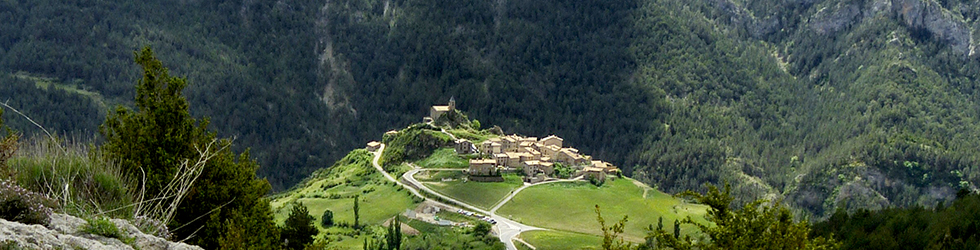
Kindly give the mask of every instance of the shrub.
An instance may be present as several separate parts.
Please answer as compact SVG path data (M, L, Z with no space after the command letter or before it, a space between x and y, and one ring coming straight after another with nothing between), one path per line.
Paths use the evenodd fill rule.
M333 213L332 211L328 209L329 210L325 210L321 218L321 225L325 228L331 227L334 223L333 218Z
M2 242L0 242L0 250L18 250L25 249L25 248L21 246L18 242L11 240L6 240Z
M304 246L313 242L314 238L320 231L313 224L314 217L310 215L306 206L301 203L293 204L293 208L289 216L286 220L284 226L281 230L281 239L286 241L286 249L303 249Z
M10 221L20 222L26 224L47 224L50 218L51 210L50 206L53 206L53 202L47 197L41 194L27 190L19 186L8 180L0 180L0 218Z
M81 229L81 232L91 234L98 235L106 237L119 239L123 239L124 237L122 233L116 225L116 224L108 219L104 218L98 218L96 219L91 219L87 220L87 224Z

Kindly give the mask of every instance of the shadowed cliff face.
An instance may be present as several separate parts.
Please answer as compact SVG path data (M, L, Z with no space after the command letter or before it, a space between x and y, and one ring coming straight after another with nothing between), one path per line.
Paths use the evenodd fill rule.
M877 0L855 1L819 0L793 1L778 1L774 4L769 1L748 1L745 7L728 0L710 0L710 4L728 17L721 21L735 27L744 28L746 32L754 38L765 39L773 34L795 28L779 18L780 12L790 9L797 11L804 16L803 20L807 27L822 35L834 35L860 22L873 21L874 16L883 15L895 19L922 39L935 39L946 43L957 53L964 56L976 56L976 44L971 26L966 20L971 20L966 15L974 15L971 8L980 7L969 5L974 3L962 3L954 7L964 10L964 13L956 13L935 2L927 0ZM777 8L751 8L757 5L781 6Z
M954 51L965 56L974 56L975 52L975 45L973 40L972 31L967 23L958 17L938 4L921 0L892 0L892 9L897 18L908 28L920 34L920 36L926 36L946 42L951 46Z

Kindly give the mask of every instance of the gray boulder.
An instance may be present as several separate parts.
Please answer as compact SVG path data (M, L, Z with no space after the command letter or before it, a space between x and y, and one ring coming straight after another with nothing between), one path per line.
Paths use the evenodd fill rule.
M81 232L82 228L87 224L85 220L68 215L53 213L48 226L23 224L0 219L0 242L6 244L15 243L19 246L28 249L149 249L196 250L202 248L178 242L172 242L156 236L143 233L136 226L125 220L115 219L111 220L119 229L123 236L130 243L128 244L119 239L90 234Z

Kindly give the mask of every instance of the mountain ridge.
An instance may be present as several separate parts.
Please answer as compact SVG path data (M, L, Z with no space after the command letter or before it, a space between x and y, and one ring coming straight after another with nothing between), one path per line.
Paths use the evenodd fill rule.
M240 147L251 147L276 190L283 190L382 132L416 121L429 105L453 95L469 116L520 134L554 133L577 143L576 147L621 166L630 176L668 192L704 189L703 183L732 182L739 202L762 197L781 199L801 213L823 216L837 207L928 206L951 199L957 188L974 188L980 179L980 159L968 152L980 146L969 138L977 137L980 61L975 51L980 7L969 1L898 0L677 1L673 0L505 2L491 1L348 0L312 2L290 1L183 1L171 4L154 1L110 7L108 2L0 2L0 16L9 17L0 36L0 71L50 77L102 95L110 105L124 104L135 76L128 54L140 45L151 43L174 72L198 83L187 90L195 116L209 116L219 134L237 136ZM11 76L0 77L2 94L56 131L92 134L102 117L98 105L74 95L33 87L34 83ZM80 110L57 115L41 111L63 109L64 103L79 103ZM8 117L13 127L30 133L31 126ZM28 102L26 96L47 97L46 102Z

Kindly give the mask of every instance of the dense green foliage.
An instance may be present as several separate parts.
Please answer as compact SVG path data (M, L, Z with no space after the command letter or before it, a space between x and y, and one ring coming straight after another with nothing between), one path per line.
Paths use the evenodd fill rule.
M23 73L19 74L0 73L0 101L18 109L50 132L65 135L71 135L82 138L91 139L101 123L96 117L105 117L107 108L101 96L97 93L80 89L75 86L56 83L54 79L30 76ZM13 112L8 112L2 115L9 121L8 125L22 131L28 131L28 135L40 132L34 124Z
M136 189L145 194L147 198L158 197L179 204L168 227L177 239L189 238L188 242L209 249L223 247L246 246L268 248L278 246L278 234L273 221L268 201L262 197L270 190L269 183L254 176L258 166L246 152L237 157L225 148L232 143L227 140L217 140L215 134L206 129L207 120L200 122L189 115L187 102L182 95L182 89L186 84L186 79L169 76L169 72L148 47L135 53L137 62L143 68L143 78L137 83L136 111L120 107L107 118L101 129L106 141L101 149L108 159L119 163L124 174L139 181ZM185 174L196 161L205 164L192 183L177 184L188 190L183 200L163 192L168 190L177 173ZM240 237L247 231L250 237Z
M207 119L200 124L187 112L188 104L181 94L187 84L185 79L169 76L169 72L148 47L135 54L137 64L142 65L144 76L136 85L137 94L136 99L137 112L120 107L113 113L109 115L100 130L107 141L102 147L108 157L119 160L124 172L135 178L140 178L140 188L152 195L162 193L163 189L171 180L186 159L191 159L206 142L200 139L208 135L206 131Z
M812 1L687 1L675 0L577 1L400 0L280 1L143 1L138 4L115 1L11 1L0 2L0 42L0 94L59 132L91 132L102 103L127 104L134 93L127 86L140 75L131 72L128 51L152 43L175 71L196 83L185 90L195 116L211 116L214 122L206 125L224 136L238 136L237 150L256 145L255 155L276 190L284 189L387 130L418 121L431 105L456 97L459 108L488 127L494 123L508 132L537 136L556 134L586 153L623 167L625 174L668 191L703 190L703 183L731 182L737 203L748 203L760 197L775 196L802 212L825 217L837 207L931 206L980 181L980 158L970 151L980 147L978 127L980 60L955 50L954 33L936 33L917 23L920 19L966 31L966 40L980 40L980 7L976 2L907 0L877 1L816 0ZM911 19L901 11L925 6L939 11L940 17ZM16 128L30 133L36 130L19 120ZM59 87L38 87L37 83L48 81ZM412 157L414 152L391 154Z
M439 148L452 145L453 141L448 135L441 133L438 129L427 124L414 124L405 129L399 131L393 135L385 135L383 141L386 145L385 151L383 157L383 163L387 169L393 165L408 161L414 161L423 159L430 156Z
M498 239L492 235L487 231L489 224L478 224L471 228L442 227L415 220L408 220L405 224L420 231L420 235L409 235L403 236L400 249L405 250L448 249L472 249L476 250L505 249L504 244Z
M184 91L194 108L190 110L193 115L213 117L215 122L209 126L225 137L239 137L235 149L240 152L251 145L269 145L255 150L255 157L266 167L261 174L268 177L280 188L293 184L317 168L328 165L375 133L348 130L355 126L356 115L332 111L322 100L323 85L317 74L317 41L314 24L320 5L313 2L278 4L274 1L186 1L182 2L158 1L127 2L119 1L16 1L0 1L0 30L4 31L0 36L0 97L26 112L52 131L93 135L108 106L131 104L134 93L130 84L141 76L133 70L130 52L151 44L160 53L161 59L177 73L196 83ZM36 80L24 80L9 75L19 74L42 79L73 88L66 94L54 88L36 88L29 85ZM38 131L27 123L18 121L10 124L30 135Z
M319 234L319 230L314 226L314 218L309 212L306 206L300 203L292 205L292 209L288 217L285 221L284 226L280 231L280 240L285 241L285 249L303 249L314 241L314 237Z
M689 217L684 220L683 224L693 224L701 233L681 237L678 231L678 222L675 222L673 234L663 229L662 218L655 229L652 224L648 226L649 231L644 243L636 245L623 239L621 235L625 232L628 217L624 216L620 221L608 225L600 212L600 205L595 205L595 216L602 232L602 250L654 249L673 249L677 250L710 249L838 249L839 245L836 241L822 237L810 237L810 226L805 222L796 222L788 209L778 203L766 205L766 200L758 200L739 209L732 207L733 198L728 184L722 191L710 184L705 194L688 191L681 194L709 207L706 218L709 223L696 222Z
M806 221L796 222L788 209L779 203L769 204L764 200L758 200L738 209L731 206L734 199L731 195L730 187L726 185L722 191L714 186L708 186L708 192L704 194L689 191L680 195L690 197L695 201L709 206L706 218L710 224L695 223L690 218L685 219L683 223L695 225L703 234L705 238L695 239L690 236L680 237L677 232L669 233L660 226L656 230L652 230L647 237L646 244L638 246L642 249L770 249L822 249L826 250L839 248L839 244L831 238L817 237L810 237L810 227ZM600 225L602 221L600 216Z
M334 226L333 213L331 210L327 209L326 211L325 209L321 217L320 224L320 225L325 228Z
M842 249L976 249L980 244L980 237L977 232L980 228L980 216L976 212L980 207L980 195L970 194L964 190L960 193L958 198L947 206L939 205L933 210L924 209L920 207L906 208L891 208L878 211L871 211L862 209L852 213L847 212L842 209L837 211L828 220L813 225L815 235L833 235L843 243Z

